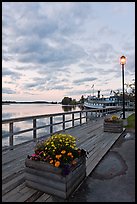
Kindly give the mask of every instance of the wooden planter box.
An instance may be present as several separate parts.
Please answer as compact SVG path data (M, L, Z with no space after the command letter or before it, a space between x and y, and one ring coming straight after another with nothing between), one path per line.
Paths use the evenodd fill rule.
M123 131L123 122L122 121L116 122L108 121L104 121L104 132L108 132L119 133Z
M71 171L68 175L64 176L61 174L62 170L63 169L59 168L53 166L46 162L38 161L31 160L27 158L25 161L25 167L26 165L25 172L25 178L26 186L42 191L48 194L54 195L62 198L65 199L69 197L79 185L85 177L86 175L86 158L82 157L79 161L78 163Z

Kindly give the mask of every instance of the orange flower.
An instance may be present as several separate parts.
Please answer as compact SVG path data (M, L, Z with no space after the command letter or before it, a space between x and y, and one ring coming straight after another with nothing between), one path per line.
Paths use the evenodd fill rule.
M62 150L61 153L64 154L67 152L64 150Z
M72 158L75 156L71 155L71 159Z
M59 159L63 156L61 155L56 155L56 158Z
M69 151L67 155L69 156L72 156L72 153L70 152Z
M54 163L53 162L53 160L50 160L50 164Z
M59 167L60 166L60 162L58 161L55 162L55 167Z
M77 163L76 159L75 161L74 159L72 162L72 165L76 165Z

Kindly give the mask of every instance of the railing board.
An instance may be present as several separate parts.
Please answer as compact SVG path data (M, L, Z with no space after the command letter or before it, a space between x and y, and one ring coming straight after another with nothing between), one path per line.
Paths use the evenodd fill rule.
M51 124L46 125L46 127L50 127L50 134L54 133L53 132L53 126L57 125L62 124L62 129L65 130L65 124L72 121L72 127L77 126L77 124L75 124L75 121L78 120L80 125L85 122L82 122L82 118L86 118L86 123L88 119L88 113L92 112L96 113L105 112L110 112L110 110L113 110L114 112L119 110L116 106L115 109L112 107L109 108L97 109L88 110L78 111L74 111L66 113L61 113L49 114L43 115L31 116L16 118L7 119L2 121L2 125L3 124L9 123L9 133L7 134L9 138L9 145L11 148L16 145L14 145L14 135L16 135L27 132L33 131L33 135L32 138L35 139L37 138L37 130L39 129L43 129L43 127L37 127L36 119L47 118L49 119L50 123ZM32 124L33 128L25 129L14 132L13 131L13 127L15 122L27 121L28 120L32 120ZM62 116L62 121L60 122L53 122L53 117L57 117L55 116ZM71 119L69 120L65 120L65 116L67 115L72 115ZM86 117L81 115L84 113L86 113ZM79 115L75 117L75 114L77 114Z

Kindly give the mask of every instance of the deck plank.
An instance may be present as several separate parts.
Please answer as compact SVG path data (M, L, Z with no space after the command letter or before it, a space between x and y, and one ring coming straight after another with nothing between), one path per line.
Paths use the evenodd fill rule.
M3 164L2 167L2 180L3 184L2 189L2 201L5 202L13 201L14 202L48 202L50 199L50 195L40 191L26 187L25 183L24 174L24 170L25 166L24 162L27 155L33 153L33 147L35 146L35 142L31 142L29 143L20 145L13 150L5 150L2 155ZM122 133L108 133L103 131L103 118L100 118L96 121L89 121L83 125L68 129L64 132L74 136L78 139L77 142L78 147L84 149L89 152L88 157L86 161L86 165L87 169L86 171L87 177L103 157L106 153L120 136Z

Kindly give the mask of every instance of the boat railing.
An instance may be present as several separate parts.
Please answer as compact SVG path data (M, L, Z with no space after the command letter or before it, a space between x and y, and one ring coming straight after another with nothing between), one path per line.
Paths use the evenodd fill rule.
M108 108L88 109L89 110L83 109L85 110L67 112L50 114L40 115L31 116L15 118L7 119L2 120L2 126L7 124L8 128L8 131L1 131L5 133L3 135L2 133L2 138L8 137L8 144L5 148L3 145L3 150L6 149L13 149L13 147L18 145L20 144L15 144L15 139L18 137L16 136L21 134L20 138L24 136L22 134L27 132L32 132L32 138L27 141L23 142L35 141L40 138L51 135L56 132L62 131L67 129L70 128L87 123L90 118L88 113L95 113L97 117L106 116L104 115L109 114L115 112L121 111L121 107L110 107ZM26 122L31 120L31 122L32 128L26 128L22 130L15 128L16 124L22 122ZM38 126L38 120L41 119L43 120L46 119L49 121L42 124L42 126ZM37 131L43 128L44 129L43 136L42 134L39 138ZM61 127L59 131L58 129L58 131L54 129L54 126L58 126L60 125ZM61 121L58 121L57 117L61 116ZM49 128L49 132L48 133L44 130L48 128ZM69 123L69 125L66 124Z

